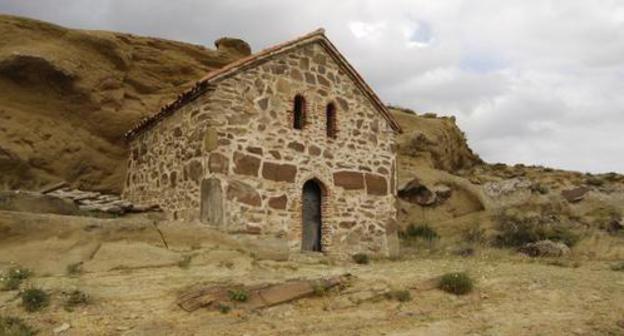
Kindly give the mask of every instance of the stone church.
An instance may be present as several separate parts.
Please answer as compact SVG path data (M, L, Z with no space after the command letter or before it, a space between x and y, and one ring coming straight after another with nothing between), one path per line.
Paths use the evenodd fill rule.
M396 136L402 129L378 97L320 29L309 34L264 50L209 73L156 114L144 119L125 135L131 148L123 197L134 202L159 205L173 219L198 220L212 227L231 233L269 236L280 241L289 252L315 251L331 254L351 254L359 252L388 256L388 233L395 233L396 155Z

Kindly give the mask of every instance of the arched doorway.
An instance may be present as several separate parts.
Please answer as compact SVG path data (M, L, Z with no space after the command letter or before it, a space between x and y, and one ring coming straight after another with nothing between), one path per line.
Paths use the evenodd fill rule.
M320 184L314 180L309 180L303 185L302 200L302 250L307 251L314 251L321 252L322 248L321 241L322 234L321 230L322 226L322 191Z

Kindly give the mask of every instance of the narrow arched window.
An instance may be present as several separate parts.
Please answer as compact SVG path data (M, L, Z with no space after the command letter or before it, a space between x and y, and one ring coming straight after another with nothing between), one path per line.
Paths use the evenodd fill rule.
M296 95L294 99L293 108L293 128L299 130L303 129L305 122L305 98L301 95Z
M336 109L334 104L332 103L331 103L327 105L326 110L326 133L328 137L332 138L336 138L337 131L336 114Z

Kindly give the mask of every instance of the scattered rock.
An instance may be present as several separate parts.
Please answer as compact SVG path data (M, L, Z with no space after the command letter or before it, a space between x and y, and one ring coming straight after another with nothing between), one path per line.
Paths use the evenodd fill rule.
M569 253L570 251L569 247L563 243L558 242L554 242L550 240L544 240L533 243L529 243L520 248L518 251L532 257L560 257L565 255Z
M56 335L58 335L66 331L71 327L69 323L63 323L63 324L53 329L53 333Z
M497 197L510 194L521 189L529 188L532 184L529 180L521 178L513 178L500 181L484 183L483 188L487 195L494 198Z
M452 193L452 188L446 185L442 184L438 184L433 187L432 190L436 195L438 199L438 200L442 201L447 199L451 197Z
M158 211L158 205L136 205L128 201L121 199L120 195L110 194L105 194L98 192L86 191L64 187L60 184L57 186L46 188L48 191L41 196L44 197L51 197L55 199L59 199L73 203L82 211L88 211L101 212L116 215L122 215L129 212L137 212Z
M568 202L573 203L579 202L583 200L587 192L591 190L587 187L579 187L574 189L562 190L561 194Z
M398 193L399 198L412 203L418 204L422 206L430 206L436 203L437 198L435 193L430 190L416 178L415 178L399 190Z

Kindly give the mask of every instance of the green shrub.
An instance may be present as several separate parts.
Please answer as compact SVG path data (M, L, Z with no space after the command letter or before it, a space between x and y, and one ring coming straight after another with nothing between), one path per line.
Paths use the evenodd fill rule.
M39 310L49 305L50 298L49 294L42 290L37 288L30 288L23 291L20 295L22 300L22 304L25 309L30 312L34 312Z
M228 305L221 303L220 302L217 306L217 308L222 314L226 314L230 312L231 311L231 307Z
M450 293L458 295L463 295L468 293L472 291L474 286L473 281L466 273L462 272L457 272L453 273L448 273L443 275L439 280L437 288Z
M352 257L355 263L360 264L368 264L370 263L370 259L368 255L364 253L357 253L352 256Z
M22 319L14 317L6 317L0 316L0 336L32 336L38 332L25 323Z
M77 306L82 306L90 304L90 299L89 295L80 290L74 290L66 294L66 297L64 306L65 310L69 311L73 311L73 308Z
M81 262L77 262L79 263L74 263L67 266L66 269L67 274L71 276L75 276L81 274L82 272L82 267L83 263Z
M412 300L412 298L411 294L409 290L393 290L386 293L385 296L388 299L396 300L402 302L407 302Z
M14 290L18 289L21 284L24 280L28 278L32 275L32 271L26 268L18 267L13 267L0 277L0 281L3 285L3 290Z
M611 268L614 271L620 271L624 272L624 262L619 262L619 263L612 265Z
M538 193L542 195L545 195L549 193L549 188L544 185L540 183L534 183L529 188L532 193Z
M585 181L586 184L589 185L599 187L603 185L604 185L605 181L602 179L598 177L590 176Z
M404 234L405 238L420 238L424 239L428 241L432 241L439 238L439 236L436 231L427 224L423 224L419 225L410 224L406 229Z
M322 282L318 281L320 282L315 282L313 285L313 293L314 295L319 297L327 295L328 291L328 290L325 285Z
M247 291L243 289L232 289L228 291L228 293L230 300L238 302L246 302L248 299L249 295Z
M570 228L558 223L550 216L535 215L529 216L525 216L503 213L496 216L498 234L495 236L494 245L501 247L519 247L542 240L550 240L563 243L570 247L574 246L580 238L578 234L574 233Z
M190 255L185 255L182 260L177 263L178 267L185 269L188 269L192 260L192 256Z
M465 241L469 243L477 244L481 244L485 243L487 239L486 234L486 230L481 227L479 223L473 223L462 232L462 236Z

